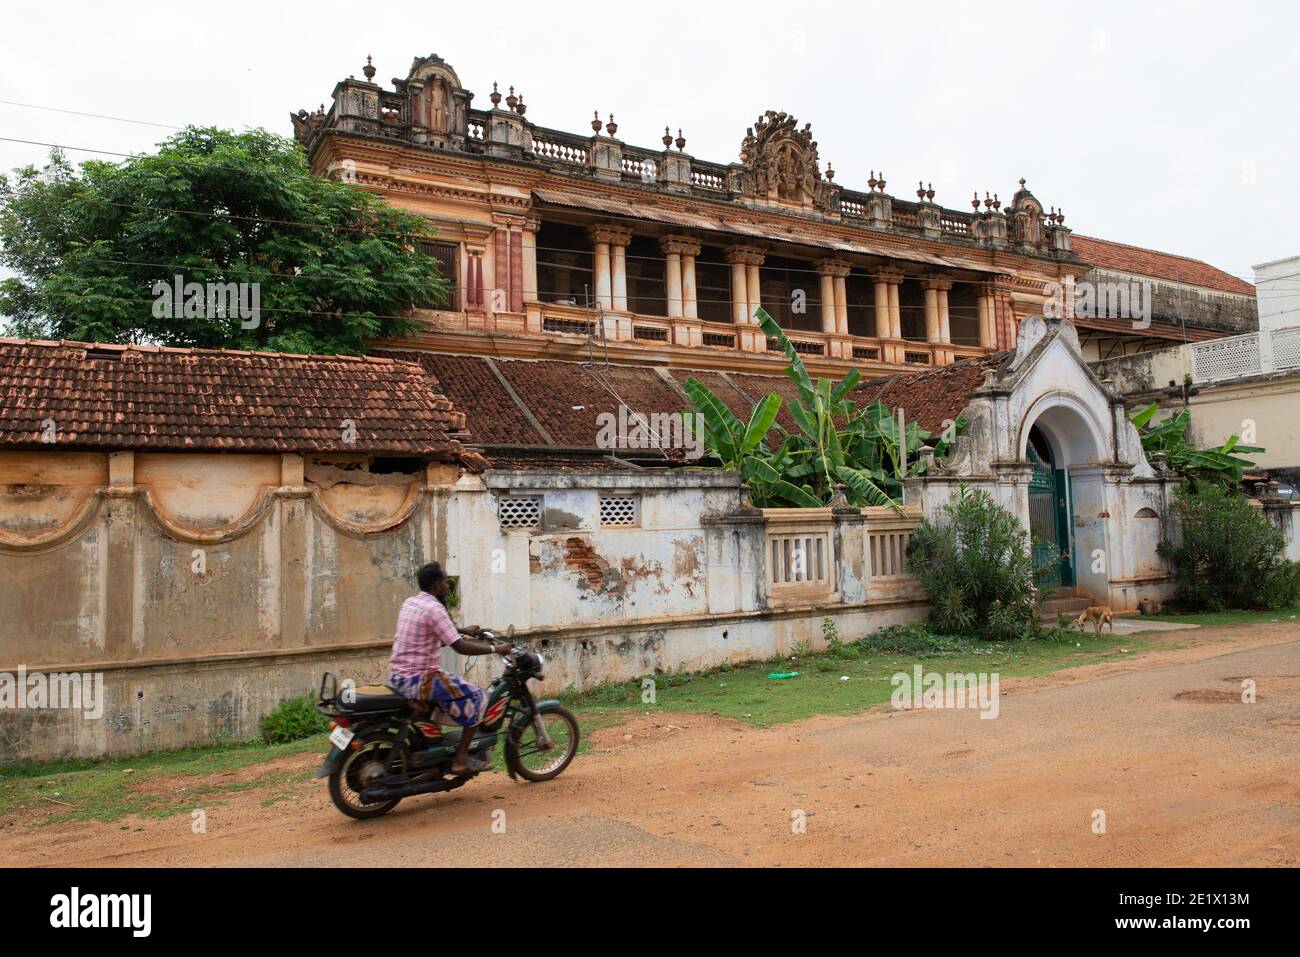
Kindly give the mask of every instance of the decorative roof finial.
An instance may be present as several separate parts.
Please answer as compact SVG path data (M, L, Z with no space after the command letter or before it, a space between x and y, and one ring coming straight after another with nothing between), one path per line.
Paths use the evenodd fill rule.
M996 193L995 192L993 206L995 210L1000 210L1001 204Z
M979 209L980 203L977 191L974 191L972 200L971 204L977 213Z
M376 69L373 65L372 58L369 54L366 59L366 65L362 71L368 82L372 81L376 73Z
M516 108L516 112L522 117L525 113L527 108L524 102L522 93L520 93L518 97L518 102Z
M870 177L868 183L869 191L874 191L877 184L877 180L875 176L875 172L874 169L870 171Z
M1022 189L1026 187L1026 180L1023 176L1019 180L1019 184Z
M669 127L665 125L664 134L661 140L666 150L672 147L673 139Z
M984 205L986 210L992 208L992 200L988 191L986 189L986 195L984 201Z
M835 172L833 169L832 165L828 160L827 167L825 172L825 176L828 182L833 182Z
M885 189L886 185L886 180L885 182L883 171L881 171L880 175L877 181L877 185L880 191L883 193Z
M601 119L600 121L598 110L593 111L593 119L591 122L591 128L598 134L600 133L603 125Z
M918 181L918 189L916 192L918 199L923 201L925 198L925 187L923 181Z
M927 187L926 196L927 200L932 201L936 194L933 188L932 183L927 183Z
M618 127L613 114L611 113L608 121L605 125L605 130L610 137L614 137L617 131Z
M499 91L497 82L494 80L493 85L492 92L489 97L494 109L498 107L501 101L502 97Z
M506 98L506 102L508 109L514 111L518 101L518 99L513 85L509 87L509 92Z
M686 144L686 140L683 135L681 128L679 128L677 137L675 143L680 152L684 152L684 148Z

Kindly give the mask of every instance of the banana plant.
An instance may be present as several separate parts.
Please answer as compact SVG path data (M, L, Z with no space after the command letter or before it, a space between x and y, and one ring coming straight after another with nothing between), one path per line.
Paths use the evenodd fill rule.
M1139 431L1144 451L1148 457L1158 454L1163 455L1170 468L1193 484L1199 479L1231 487L1240 485L1246 469L1254 467L1256 463L1239 455L1265 452L1265 448L1241 443L1238 435L1231 435L1219 448L1197 449L1186 435L1190 422L1190 411L1185 409L1154 425L1150 424L1159 410L1155 402L1133 414L1130 418Z
M859 407L851 394L862 378L857 370L851 370L837 385L824 378L814 380L783 330L761 307L755 314L763 331L779 344L787 359L787 373L799 392L787 407L798 430L789 433L775 421L782 400L773 392L754 408L747 423L742 423L712 391L693 378L686 383L687 396L704 421L704 443L723 469L738 471L750 487L752 501L761 506L821 507L829 503L838 484L844 486L848 500L855 505L900 506L903 478L923 472L926 465L919 452L929 434L910 421L900 430L899 423L883 403L875 402ZM945 449L951 438L946 437L940 445ZM955 434L964 422L951 431Z

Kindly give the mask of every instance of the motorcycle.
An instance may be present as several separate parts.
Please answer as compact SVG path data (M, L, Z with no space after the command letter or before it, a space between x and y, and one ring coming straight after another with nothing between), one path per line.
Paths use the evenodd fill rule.
M327 672L322 678L317 709L330 718L330 749L315 778L327 778L331 801L344 815L361 820L382 817L408 796L454 790L470 781L478 772L452 772L451 764L465 729L443 727L433 720L427 704L408 700L384 684L340 689L337 677ZM512 645L503 674L492 681L487 691L484 716L469 750L471 755L489 760L499 740L504 737L504 763L511 778L534 782L552 780L569 767L578 749L580 730L576 717L556 700L536 701L527 682L545 677L543 656ZM504 640L496 632L484 629L475 637L494 643ZM506 641L513 637L513 625L506 632Z

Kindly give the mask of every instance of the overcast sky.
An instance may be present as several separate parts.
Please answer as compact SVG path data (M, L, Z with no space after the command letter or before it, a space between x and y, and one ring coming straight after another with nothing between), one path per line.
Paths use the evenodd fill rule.
M437 52L450 63L484 110L494 80L524 92L530 121L585 134L594 109L614 114L625 142L656 148L665 124L685 131L688 153L709 161L734 161L746 128L767 108L790 113L807 123L844 186L864 190L869 169L884 170L892 194L911 199L919 178L933 183L943 205L966 209L973 189L1009 199L1022 175L1043 204L1060 206L1077 232L1200 258L1250 280L1252 265L1300 253L1300 99L1300 5L1290 2L919 3L719 2L452 2L170 2L67 2L25 5L5 20L0 99L163 123L259 126L290 135L289 112L327 101L334 82L359 70L372 53L382 82L407 73L413 56ZM0 136L127 152L149 148L166 129L0 105ZM43 148L0 141L0 168L43 160Z

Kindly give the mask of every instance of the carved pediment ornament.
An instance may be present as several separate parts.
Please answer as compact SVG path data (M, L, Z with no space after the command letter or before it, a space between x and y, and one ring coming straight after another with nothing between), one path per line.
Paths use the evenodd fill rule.
M413 101L412 115L418 118L418 123L435 133L459 135L465 133L467 126L467 112L472 96L463 88L456 72L446 61L436 55L416 57L405 80L393 79L398 90L407 94Z
M1044 245L1046 239L1043 228L1044 211L1041 204L1026 187L1025 180L1020 179L1020 188L1013 197L1010 213L1009 226L1012 242L1031 247L1039 247Z
M829 209L833 203L834 189L822 178L816 141L812 139L811 124L806 124L800 129L795 118L783 112L767 111L747 132L741 146L740 158L745 171L742 177L742 193L753 198L798 203L805 206Z

